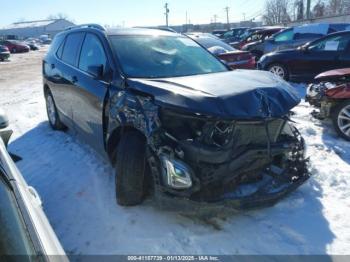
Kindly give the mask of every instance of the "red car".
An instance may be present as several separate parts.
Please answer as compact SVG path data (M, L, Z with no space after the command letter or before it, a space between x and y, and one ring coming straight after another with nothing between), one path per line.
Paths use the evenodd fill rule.
M213 54L223 61L229 66L233 69L256 69L256 63L255 58L250 52L237 50L224 42L218 39L211 37L204 36L198 35L190 35L188 36L204 47Z
M3 45L7 47L10 51L12 53L29 52L30 48L29 46L19 41L15 40L3 40L5 41L0 41L0 45Z
M308 86L307 91L306 100L312 105L320 109L319 111L315 111L311 114L318 119L324 119L331 118L336 131L342 137L347 140L350 140L350 68L346 68L344 69L338 69L324 72L315 77L315 83Z

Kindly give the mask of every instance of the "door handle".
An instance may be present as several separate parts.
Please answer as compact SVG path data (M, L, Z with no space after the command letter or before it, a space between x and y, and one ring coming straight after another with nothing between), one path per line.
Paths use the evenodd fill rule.
M51 64L51 69L55 69L55 64Z
M72 80L73 85L74 84L78 82L78 78L75 76L73 76L71 82Z

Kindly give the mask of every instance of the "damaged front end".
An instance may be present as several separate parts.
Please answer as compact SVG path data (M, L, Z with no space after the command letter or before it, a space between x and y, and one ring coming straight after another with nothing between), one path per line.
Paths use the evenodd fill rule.
M180 112L168 109L160 109L159 116L160 127L152 136L149 157L149 161L156 185L156 191L155 196L163 208L184 210L186 206L190 212L194 209L208 208L212 205L216 207L229 207L235 209L245 209L272 205L278 200L295 189L310 177L307 168L307 162L304 158L304 142L296 128L290 125L287 118L281 118L251 121L222 120L203 115Z
M121 126L131 126L139 130L147 139L147 157L155 188L155 197L162 208L193 212L211 209L225 209L238 210L272 205L295 189L308 179L307 161L304 156L304 141L295 127L291 125L288 116L290 109L299 103L299 99L288 84L269 73L237 71L228 73L168 79L130 79L126 82L130 88L118 93L112 97L110 116Z
M310 84L307 88L306 96L305 101L311 103L309 104L319 109L313 111L312 114L315 118L320 119L325 119L331 117L332 108L339 102L350 98L350 69L339 69L325 72L315 77L315 83Z

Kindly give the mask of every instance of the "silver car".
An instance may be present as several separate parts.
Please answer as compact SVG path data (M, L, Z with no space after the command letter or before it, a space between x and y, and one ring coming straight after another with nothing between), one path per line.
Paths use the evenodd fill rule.
M42 203L39 196L33 187L29 187L14 163L10 155L7 151L6 146L10 138L12 131L7 128L9 122L0 108L0 226L0 257L6 257L10 260L31 261L68 261L64 251L46 217L42 208Z

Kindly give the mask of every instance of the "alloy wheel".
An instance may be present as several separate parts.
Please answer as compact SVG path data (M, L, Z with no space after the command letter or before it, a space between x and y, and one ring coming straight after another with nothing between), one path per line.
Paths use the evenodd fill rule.
M348 137L350 137L350 105L347 105L339 112L338 117L338 126L341 131L345 135Z
M278 65L274 65L270 67L269 71L274 74L284 79L286 74L284 68Z
M55 125L56 121L56 110L55 105L53 99L51 95L48 95L47 98L47 104L46 102L48 115L49 120L52 125Z

